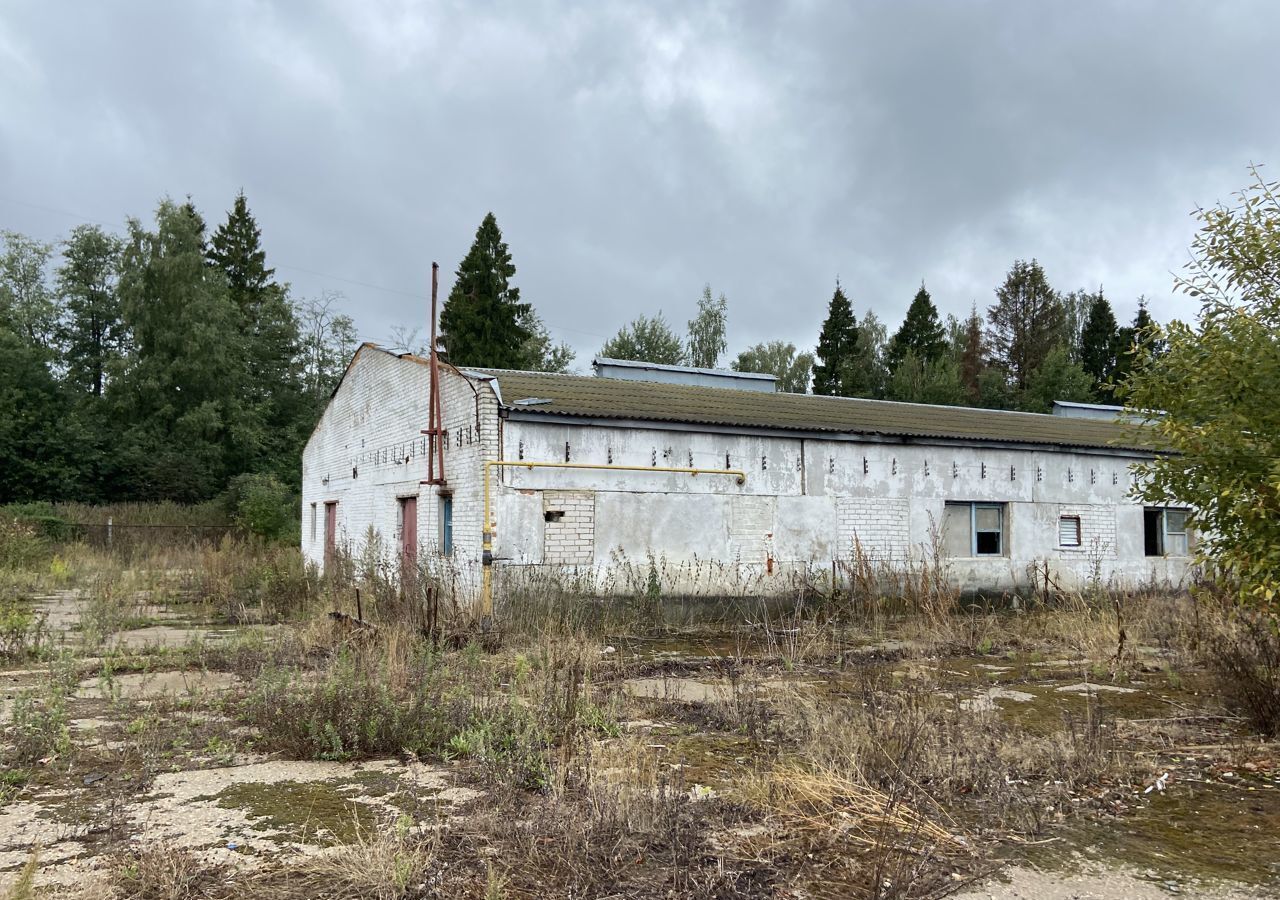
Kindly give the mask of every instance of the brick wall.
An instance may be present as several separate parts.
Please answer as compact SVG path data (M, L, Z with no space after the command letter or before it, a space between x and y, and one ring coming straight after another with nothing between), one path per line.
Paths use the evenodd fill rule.
M594 558L595 493L590 491L544 491L543 495L544 525L543 562L555 564L590 564Z
M731 500L728 532L730 557L739 561L763 563L772 553L772 539L775 528L776 498L756 496L733 496Z
M838 546L842 555L852 555L855 537L864 552L877 559L900 559L907 555L910 537L909 524L909 501L904 498L839 498L836 505Z
M1079 547L1058 547L1059 551L1065 556L1088 556L1109 559L1117 559L1116 520L1115 507L1098 504L1060 504L1058 508L1059 517L1068 516L1080 517L1081 543Z
M302 551L309 561L322 566L324 551L324 504L336 502L337 544L351 552L363 552L372 534L390 562L398 557L401 531L399 498L417 496L419 557L462 602L473 597L479 577L482 507L482 460L498 457L498 424L495 395L485 383L464 378L445 366L441 371L446 486L436 487L420 483L427 477L428 438L420 433L428 426L429 368L423 361L399 357L367 344L359 350L303 451ZM453 555L447 558L441 556L442 493L452 495Z

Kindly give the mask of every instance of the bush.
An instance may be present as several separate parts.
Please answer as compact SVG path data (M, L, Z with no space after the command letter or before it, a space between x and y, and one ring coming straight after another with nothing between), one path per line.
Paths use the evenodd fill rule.
M1218 629L1209 642L1208 664L1215 677L1218 689L1227 708L1233 712L1244 715L1261 734L1271 737L1280 734L1280 618L1242 610L1235 618Z
M48 637L44 616L11 600L0 599L0 659L15 661L38 655Z
M18 571L31 569L43 563L50 550L48 540L43 537L35 526L7 516L0 516L0 570Z
M236 524L253 534L272 540L282 540L292 537L299 527L292 491L271 474L245 474L232 479L228 488L227 497L228 506Z
M50 667L49 678L42 691L31 690L20 693L15 699L3 737L11 746L11 755L8 760L19 766L29 765L45 758L69 752L72 748L67 699L74 689L76 674L74 663L68 655L54 660Z
M40 502L18 504L11 504L0 509L0 514L32 528L40 537L53 541L60 542L68 540L73 536L74 529L72 523L58 514L52 504Z
M526 790L545 790L552 776L547 752L579 728L601 727L601 710L579 702L583 687L581 670L544 670L547 681L538 700L513 693L515 685L498 688L499 673L484 659L472 659L473 653L439 656L423 645L409 646L394 637L385 648L341 649L314 679L289 670L264 671L240 706L240 718L257 730L261 748L300 759L351 760L407 752L423 757L468 759L491 781Z
M342 651L321 678L301 680L295 671L268 671L260 677L241 708L242 717L257 728L268 748L302 759L344 760L370 757L408 750L421 753L443 746L454 731L447 723L452 712L465 722L466 709L457 710L433 688L430 666L419 666L413 674L411 689L403 693L396 691L380 668L361 665L352 651Z

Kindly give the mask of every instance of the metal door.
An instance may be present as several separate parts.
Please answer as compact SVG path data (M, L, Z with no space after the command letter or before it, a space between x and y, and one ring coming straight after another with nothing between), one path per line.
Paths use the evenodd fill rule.
M324 567L327 572L331 572L331 566L336 548L336 519L337 501L326 501L325 506L324 560Z
M416 556L418 543L417 528L417 497L406 497L400 499L401 533L401 573L402 585L407 588L411 585L416 568Z

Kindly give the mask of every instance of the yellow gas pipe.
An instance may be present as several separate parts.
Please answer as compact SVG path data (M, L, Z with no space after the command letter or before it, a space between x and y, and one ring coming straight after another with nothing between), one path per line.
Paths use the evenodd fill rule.
M560 462L486 460L483 464L483 496L484 500L482 542L482 586L481 609L482 621L487 625L492 619L492 541L494 530L492 519L491 488L491 468L503 467L601 470L688 474L695 477L700 474L734 476L739 485L746 483L746 474L743 470L682 467L668 467Z

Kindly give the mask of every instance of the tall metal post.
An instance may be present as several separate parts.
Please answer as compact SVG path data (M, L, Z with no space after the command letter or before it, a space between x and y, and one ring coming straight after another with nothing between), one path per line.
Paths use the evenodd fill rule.
M422 483L433 485L444 485L446 481L444 463L444 430L442 426L443 413L439 385L439 364L437 342L438 263L432 262L429 368L429 415L428 428L421 433L428 436L428 478Z

